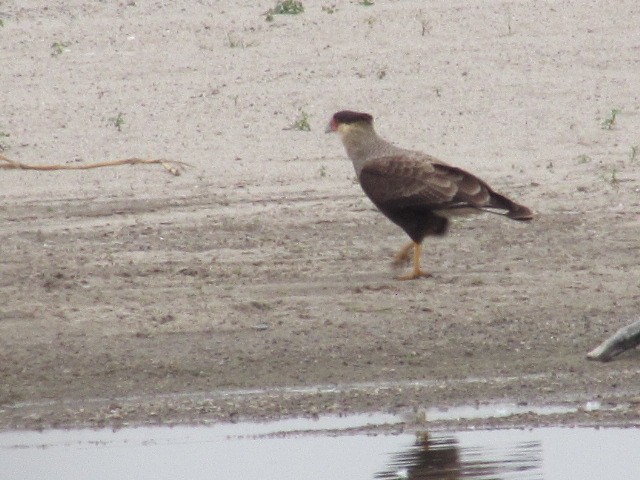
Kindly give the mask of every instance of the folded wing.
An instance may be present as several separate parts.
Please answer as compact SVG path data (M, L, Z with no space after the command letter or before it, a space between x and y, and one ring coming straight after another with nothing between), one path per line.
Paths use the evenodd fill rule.
M473 175L459 168L450 166L430 156L419 154L415 155L404 154L402 155L381 157L368 161L362 169L359 178L363 189L374 204L383 210L421 207L437 212L454 214L456 210L475 209L479 210L488 209L504 210L506 215L516 220L527 220L532 218L532 211L493 191L485 182Z

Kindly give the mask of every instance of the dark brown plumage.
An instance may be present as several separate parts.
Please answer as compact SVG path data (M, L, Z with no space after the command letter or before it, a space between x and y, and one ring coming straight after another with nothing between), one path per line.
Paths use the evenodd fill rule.
M393 222L402 228L413 242L404 247L396 257L397 262L406 260L412 247L414 256L414 267L411 273L400 278L411 279L428 275L420 269L420 245L427 235L443 235L448 231L449 217L485 211L502 214L514 220L530 220L534 217L530 209L511 200L495 191L481 179L459 168L451 166L433 157L423 153L399 148L380 138L373 129L373 117L369 114L350 111L342 111L334 114L326 131L336 131L340 133L349 157L353 162L360 183L364 191L374 204Z

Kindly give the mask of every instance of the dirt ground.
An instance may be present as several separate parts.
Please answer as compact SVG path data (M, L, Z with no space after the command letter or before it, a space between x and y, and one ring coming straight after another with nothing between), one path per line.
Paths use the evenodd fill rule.
M640 314L640 42L640 5L634 0L614 2L378 1L367 7L355 1L307 2L301 15L262 15L276 3L216 1L134 2L0 0L0 141L6 157L29 163L74 163L133 157L170 158L192 164L177 178L154 166L130 166L87 171L44 172L0 170L0 429L217 421L363 411L410 411L430 407L507 402L534 405L601 403L607 409L549 417L555 423L640 424L640 351L628 352L608 364L588 362L584 354ZM346 108L372 112L380 134L402 146L420 149L478 174L497 189L538 212L534 223L524 224L489 215L457 221L446 238L426 242L423 263L434 277L412 282L397 282L389 260L407 237L373 208L360 189L337 136L323 134L331 113ZM306 113L310 131L295 128ZM527 417L511 421L529 424L544 420Z

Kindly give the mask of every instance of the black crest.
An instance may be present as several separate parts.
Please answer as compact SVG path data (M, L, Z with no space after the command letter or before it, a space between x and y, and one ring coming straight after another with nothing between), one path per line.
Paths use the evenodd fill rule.
M359 122L363 122L371 124L373 122L373 118L371 114L346 110L334 113L333 119L336 123L341 124L351 124Z

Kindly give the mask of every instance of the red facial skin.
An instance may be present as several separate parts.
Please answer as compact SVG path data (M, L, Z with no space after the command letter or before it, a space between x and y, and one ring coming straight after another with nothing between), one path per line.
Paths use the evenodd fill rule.
M326 130L327 134L329 132L334 132L338 130L338 123L333 116L327 126Z

